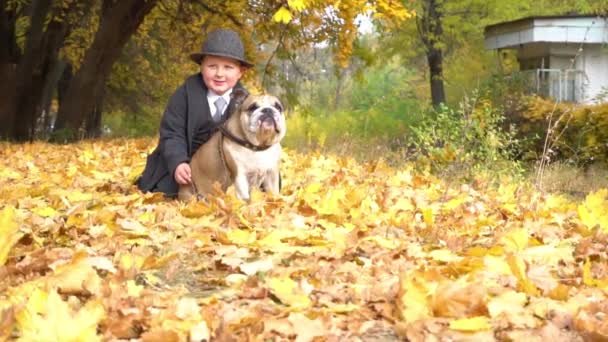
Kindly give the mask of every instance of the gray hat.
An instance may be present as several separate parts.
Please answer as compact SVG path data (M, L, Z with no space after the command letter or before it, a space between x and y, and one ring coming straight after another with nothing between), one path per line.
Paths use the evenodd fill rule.
M247 67L252 67L253 64L245 60L243 43L238 33L232 30L226 29L220 29L212 31L208 34L206 39L203 43L201 52L191 54L190 56L191 60L200 65L203 58L206 55L225 57L231 58L237 60Z

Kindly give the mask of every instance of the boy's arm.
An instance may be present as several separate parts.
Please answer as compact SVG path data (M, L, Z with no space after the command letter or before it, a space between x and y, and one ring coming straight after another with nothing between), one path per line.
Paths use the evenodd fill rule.
M189 162L186 133L187 119L187 99L185 86L181 86L172 96L164 112L160 127L160 143L162 154L172 178L178 165L184 162Z

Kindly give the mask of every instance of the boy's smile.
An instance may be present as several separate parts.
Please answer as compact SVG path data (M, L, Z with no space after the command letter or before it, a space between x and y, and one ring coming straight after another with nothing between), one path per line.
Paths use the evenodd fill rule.
M240 62L234 59L223 57L208 55L203 58L201 65L201 72L204 82L208 88L217 94L222 95L227 91L235 86L240 79L245 69Z

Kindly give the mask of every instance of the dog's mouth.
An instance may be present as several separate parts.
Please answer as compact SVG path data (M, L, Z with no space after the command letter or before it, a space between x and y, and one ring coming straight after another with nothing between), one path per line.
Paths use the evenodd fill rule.
M276 122L274 113L269 109L264 109L262 114L259 118L260 125L262 129L267 130L275 129L273 130L277 133L281 132L279 130L279 128L277 122Z

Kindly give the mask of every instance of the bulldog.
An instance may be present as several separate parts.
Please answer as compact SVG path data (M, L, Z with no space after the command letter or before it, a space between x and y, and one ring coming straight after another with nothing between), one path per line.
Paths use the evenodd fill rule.
M252 189L261 188L273 194L278 194L280 189L279 168L281 152L281 147L280 143L286 133L286 126L283 106L276 97L269 95L248 95L240 92L232 95L236 96L235 109L215 134L196 151L190 162L192 180L192 184L186 185L180 185L178 199L185 201L191 200L192 196L202 197L214 191L214 183L218 182L223 192L234 183L236 196L242 200L249 201Z

